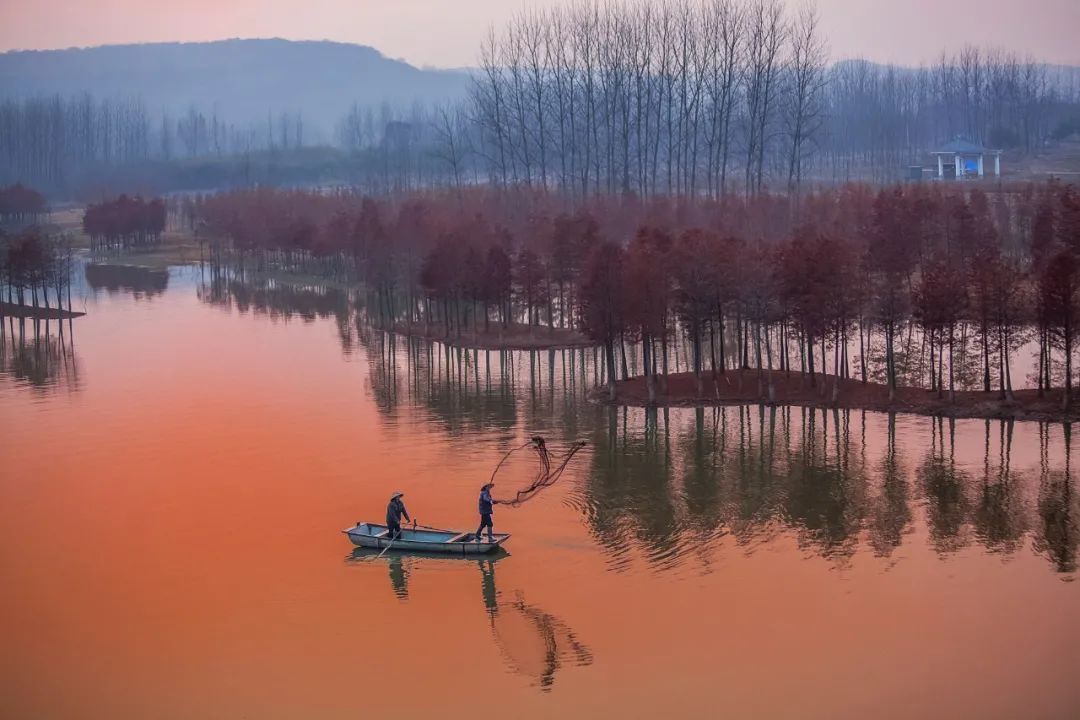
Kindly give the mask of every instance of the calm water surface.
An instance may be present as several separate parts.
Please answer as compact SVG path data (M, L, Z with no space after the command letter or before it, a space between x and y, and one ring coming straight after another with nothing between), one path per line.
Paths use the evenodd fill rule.
M1072 718L1080 716L1080 583L1076 583L1080 509L1070 430L1060 425L933 420L908 416L739 408L647 412L597 407L583 398L596 379L592 353L466 353L367 331L343 294L209 281L192 268L161 273L88 267L79 286L88 315L64 327L6 324L0 362L0 718L347 718L365 714L545 717L896 717ZM411 513L426 525L472 528L478 488L504 453L536 433L558 448L578 438L589 442L560 483L517 509L496 509L496 530L513 532L506 555L482 560L387 556L354 551L339 530L359 520L381 518L390 491L402 489ZM524 454L501 471L495 496L508 496L531 480L535 468Z

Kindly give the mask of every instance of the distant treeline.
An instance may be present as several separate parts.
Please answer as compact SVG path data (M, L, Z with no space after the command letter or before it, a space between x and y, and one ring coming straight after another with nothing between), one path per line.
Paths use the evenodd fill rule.
M489 37L467 98L444 106L354 106L337 125L338 152L301 153L309 139L302 112L268 113L266 122L237 126L210 109L193 107L177 117L149 112L140 99L99 99L88 95L10 100L0 104L0 182L24 181L58 192L104 185L153 191L278 184L350 184L372 194L491 182L550 188L582 196L611 192L719 197L727 192L796 191L802 184L850 181L892 182L902 178L908 166L929 163L928 152L959 135L992 148L1030 152L1080 131L1080 69L1052 67L1005 52L970 46L931 65L911 69L852 60L831 64L815 11L809 5L792 14L780 0L689 0L663 3L616 4L586 3L526 12ZM214 159L193 169L193 159Z
M213 244L215 259L254 269L274 269L366 283L375 320L389 327L413 326L448 337L501 322L579 328L605 349L609 381L626 374L625 346L639 342L650 384L667 374L669 353L686 344L696 373L754 366L763 372L763 393L770 387L772 368L888 382L924 383L943 394L960 383L1007 396L1013 392L1009 358L1026 342L1038 343L1035 384L1041 391L1060 381L1071 394L1075 327L1080 314L1080 197L1076 188L1050 183L1003 186L990 193L957 185L917 185L876 190L860 184L809 192L799 198L766 194L691 203L600 195L576 206L569 196L524 189L447 191L380 200L351 193L311 193L265 190L232 192L190 200L186 210Z
M0 102L0 156L5 160L0 166L0 181L18 181L29 182L38 187L53 188L60 186L65 178L80 169L132 163L148 157L150 152L150 116L139 99L116 100L95 99L88 93L76 97L64 98L57 96Z
M103 172L122 167L123 173L113 171L111 180L118 185L137 183L152 185L183 183L184 176L170 165L187 158L240 156L266 150L290 151L304 146L303 119L299 112L268 116L266 124L239 127L217 116L192 107L180 117L150 113L140 98L115 99L94 97L89 91L72 97L52 96L0 102L0 181L22 181L53 190L95 189L95 179Z
M585 3L523 13L487 41L473 91L471 114L480 127L479 157L493 180L552 186L581 195L603 192L719 196L729 189L756 193L765 187L793 192L802 181L899 180L909 164L922 164L934 147L959 135L995 148L1037 149L1051 135L1080 130L1080 92L1076 72L1059 83L1045 66L1007 53L970 46L932 66L913 69L851 61L828 65L827 43L811 5L792 14L781 0L687 0L663 3Z
M34 189L25 187L21 183L6 187L0 187L0 222L4 223L29 221L36 222L47 212L47 204L43 195Z
M165 229L167 213L165 202L159 197L146 202L141 196L130 197L122 195L114 200L89 205L86 209L83 220L83 230L91 239L91 249L144 247L158 244Z

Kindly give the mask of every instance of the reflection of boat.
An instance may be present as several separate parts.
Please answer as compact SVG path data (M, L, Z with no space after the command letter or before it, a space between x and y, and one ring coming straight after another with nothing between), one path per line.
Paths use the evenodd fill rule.
M495 534L493 541L478 538L474 533L428 528L424 529L404 528L396 539L390 540L387 526L373 523L358 523L355 527L342 530L352 542L359 547L409 552L426 552L443 554L472 555L488 553L497 549L509 538L510 534Z
M401 600L408 600L408 584L410 576L417 565L429 562L456 563L469 563L476 562L480 567L483 580L483 597L485 606L490 612L497 609L496 591L494 584L494 564L510 555L501 547L483 556L471 556L451 555L418 551L408 553L404 555L399 553L388 553L385 557L373 548L355 547L345 559L349 562L368 562L380 559L386 562L393 592Z
M404 555L391 553L384 557L373 549L356 548L346 558L347 562L385 561L393 594L401 601L408 601L410 596L409 584L413 574L421 568L438 565L445 569L453 569L456 563L476 563L481 575L481 593L484 609L489 619L492 636L507 667L514 672L527 677L544 692L551 690L559 670L567 667L592 665L593 657L590 650L563 620L526 601L522 590L515 590L513 599L507 599L496 587L496 566L499 560L509 556L503 548L496 548L491 554L466 560L459 557L420 552Z

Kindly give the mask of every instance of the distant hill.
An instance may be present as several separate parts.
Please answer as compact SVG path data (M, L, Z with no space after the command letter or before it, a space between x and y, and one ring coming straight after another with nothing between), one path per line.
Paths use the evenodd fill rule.
M377 106L384 101L400 108L419 100L428 103L460 98L467 88L468 76L465 71L420 69L402 61L387 58L371 47L324 41L266 40L230 40L201 43L166 43L104 46L95 48L37 51L13 51L0 54L0 98L20 97L89 92L98 97L127 98L140 95L151 113L167 112L176 116L193 104L208 115L215 107L221 119L238 124L262 121L271 113L302 111L306 128L328 137L352 103Z

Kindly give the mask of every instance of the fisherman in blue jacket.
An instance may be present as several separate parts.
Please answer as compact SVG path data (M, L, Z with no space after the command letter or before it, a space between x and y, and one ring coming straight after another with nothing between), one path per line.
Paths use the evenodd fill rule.
M388 528L388 536L391 541L401 536L401 529L400 522L402 515L408 521L412 521L401 499L404 494L399 491L393 494L387 507L386 518L386 524Z
M482 533L485 527L487 528L489 542L494 542L492 517L493 511L493 505L499 502L493 499L490 493L490 489L494 487L494 483L488 483L481 487L478 503L478 507L480 515L480 524L475 534L475 540L480 543Z

